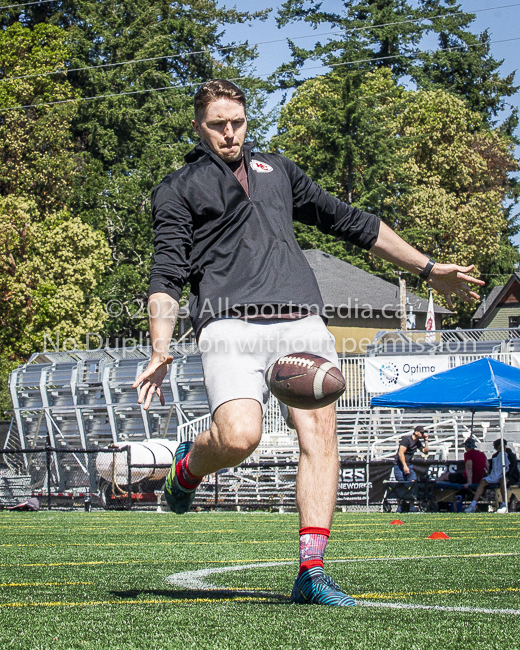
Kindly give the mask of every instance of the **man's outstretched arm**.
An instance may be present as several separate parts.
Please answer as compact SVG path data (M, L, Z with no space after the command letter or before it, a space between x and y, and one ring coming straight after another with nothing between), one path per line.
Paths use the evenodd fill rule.
M381 221L378 238L370 250L374 254L412 273L419 275L427 265L429 258L415 249L401 238L398 234ZM483 281L467 275L475 266L464 267L453 264L445 264L435 263L428 277L428 284L436 291L445 296L449 307L453 307L451 293L469 302L480 297L469 285L485 285Z
M133 388L141 387L139 392L138 403L144 403L144 409L148 409L154 394L158 395L162 406L166 405L161 386L168 370L168 365L172 362L173 358L169 351L171 341L179 310L179 303L166 293L153 293L149 298L149 323L152 347L152 356L146 369L135 381Z

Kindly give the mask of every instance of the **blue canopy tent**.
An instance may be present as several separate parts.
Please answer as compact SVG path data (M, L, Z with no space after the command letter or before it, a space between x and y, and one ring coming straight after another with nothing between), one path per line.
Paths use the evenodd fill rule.
M483 358L472 363L460 366L427 378L412 385L371 399L371 407L377 407L447 410L451 409L477 411L520 411L520 370L490 358ZM500 431L502 458L502 467L505 485L505 458L503 420L500 415ZM504 498L507 504L507 489Z

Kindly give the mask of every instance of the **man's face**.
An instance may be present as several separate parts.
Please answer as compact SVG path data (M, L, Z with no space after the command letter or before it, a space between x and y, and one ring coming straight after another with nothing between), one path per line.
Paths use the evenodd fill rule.
M216 154L226 163L237 161L242 157L242 149L246 135L247 123L244 108L241 103L225 98L220 98L208 104L205 114L200 123L193 120L192 125L198 135L210 148Z

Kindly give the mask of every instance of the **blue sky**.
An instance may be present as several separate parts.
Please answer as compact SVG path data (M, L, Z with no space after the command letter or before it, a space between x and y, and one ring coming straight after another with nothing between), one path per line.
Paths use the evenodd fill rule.
M259 43L259 56L256 62L256 70L259 75L267 75L272 72L283 62L290 60L290 51L285 38L298 39L297 43L305 47L311 47L315 40L326 41L328 32L334 31L323 26L314 31L307 23L300 22L288 25L281 29L277 28L275 20L276 10L279 5L275 5L269 0L258 0L253 4L246 0L239 0L234 3L237 9L242 11L274 8L268 20L264 22L257 21L250 25L236 25L226 29L227 39L242 42L247 40L251 43ZM504 59L501 70L504 75L518 68L518 53L520 45L519 35L520 15L520 3L513 0L461 0L460 5L463 11L476 12L477 17L473 25L473 31L480 33L486 29L490 31L492 41L507 41L493 43L492 51L496 59ZM322 5L324 10L339 12L343 9L344 3L337 0L323 0ZM517 92L511 103L520 108L520 96ZM310 76L326 72L326 67L322 70L314 70ZM279 94L272 101L273 106L281 98ZM520 74L517 80L520 86ZM278 40L280 42L264 42ZM308 65L315 65L314 61ZM498 8L512 5L507 8Z
M254 4L246 0L238 0L234 3L223 3L229 6L235 5L239 11L254 11L272 7L274 11L266 22L256 22L251 25L237 25L227 29L227 39L241 42L247 40L251 43L281 39L281 42L259 44L259 56L256 62L256 70L259 75L267 75L272 72L283 62L290 60L290 51L285 39L298 37L298 43L305 47L311 47L315 40L326 42L328 29L323 25L316 31L303 22L288 25L281 29L277 28L274 17L278 6L267 0L257 0ZM476 12L476 19L472 27L473 32L480 33L488 28L492 41L504 41L492 43L492 52L496 59L504 60L501 70L503 76L518 69L518 54L520 46L520 40L510 40L519 38L520 14L520 3L513 0L461 0L459 4L463 11ZM343 2L336 0L324 0L322 4L323 10L341 12L344 6ZM520 108L520 92L510 99L511 105ZM281 100L281 92L271 97L270 108ZM324 73L327 69L312 71L308 76L313 76ZM520 234L515 241L516 245L520 245ZM520 72L515 79L520 86ZM428 43L427 47L433 47L433 43ZM516 151L520 158L520 149ZM316 65L314 61L308 65Z

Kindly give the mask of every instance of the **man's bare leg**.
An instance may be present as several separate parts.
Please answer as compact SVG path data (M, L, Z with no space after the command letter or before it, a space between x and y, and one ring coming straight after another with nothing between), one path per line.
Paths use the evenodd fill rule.
M476 503L480 499L489 483L483 479L482 479L479 484L477 488L477 490L474 496L474 500Z
M323 561L335 506L339 471L339 461L337 445L335 405L331 405L322 409L310 411L290 409L290 415L298 433L300 448L300 459L297 480L297 502L300 519L300 569L291 593L291 602L301 604L317 604L339 606L352 606L356 603L324 572Z
M300 458L296 485L297 503L300 519L300 528L312 526L330 529L335 506L339 471L339 461L336 430L336 414L334 404L321 409L313 410L290 409L290 414L298 435L300 450Z
M254 451L260 442L262 430L262 409L260 403L253 399L237 399L226 402L216 409L210 429L198 435L190 452L189 463L189 469L194 475L201 476L217 472L221 469L238 465Z

